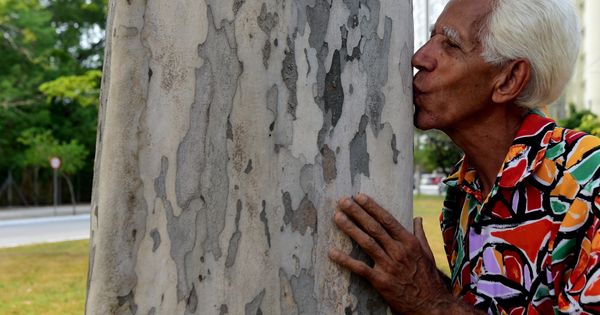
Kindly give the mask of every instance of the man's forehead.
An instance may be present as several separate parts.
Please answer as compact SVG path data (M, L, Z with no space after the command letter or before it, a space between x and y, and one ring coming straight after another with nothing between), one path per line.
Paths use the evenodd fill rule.
M474 39L469 36L477 33L482 25L481 23L490 11L492 7L493 0L451 0L446 6L434 26L438 32L448 29L454 30L464 40Z
M468 17L474 20L478 20L483 18L491 11L492 5L496 0L450 0L447 4L442 13L442 15L447 14L455 14L462 18Z

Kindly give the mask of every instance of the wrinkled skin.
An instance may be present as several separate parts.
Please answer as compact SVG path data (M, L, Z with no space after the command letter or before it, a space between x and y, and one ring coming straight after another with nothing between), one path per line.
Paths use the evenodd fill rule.
M425 236L420 218L415 219L414 234L408 231L388 212L366 195L361 194L353 198L344 198L340 200L334 218L335 224L345 233L355 240L362 249L373 259L374 265L370 266L334 248L330 249L329 256L335 262L368 280L381 295L394 313L403 314L446 314L453 309L463 314L476 313L474 309L462 304L449 293L440 274L436 268L432 252Z

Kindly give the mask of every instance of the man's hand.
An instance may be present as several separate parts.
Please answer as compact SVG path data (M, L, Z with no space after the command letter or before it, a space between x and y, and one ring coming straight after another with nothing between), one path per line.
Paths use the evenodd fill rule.
M422 226L421 218L415 220L414 235L409 232L389 213L381 207L373 200L364 194L360 194L352 199L343 197L338 203L338 210L334 215L334 221L340 229L358 243L361 248L374 260L374 266L369 266L363 262L355 259L335 248L330 249L329 256L335 262L355 273L367 279L382 296L394 312L410 314L434 314L443 305L458 303L448 291L439 275L434 261L433 254L427 242Z

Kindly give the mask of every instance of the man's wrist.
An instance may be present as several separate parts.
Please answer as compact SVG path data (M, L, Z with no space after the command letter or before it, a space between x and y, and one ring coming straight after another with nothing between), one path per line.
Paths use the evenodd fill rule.
M486 314L471 306L464 303L450 294L446 294L428 302L427 304L423 305L424 307L415 314L426 315L434 315L457 314Z

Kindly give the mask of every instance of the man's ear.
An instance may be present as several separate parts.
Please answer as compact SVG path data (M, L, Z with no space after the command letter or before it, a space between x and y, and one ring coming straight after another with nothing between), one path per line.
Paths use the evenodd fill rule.
M503 66L503 67L498 74L496 83L493 90L492 99L495 103L506 103L515 100L523 91L527 86L529 82L531 74L531 65L526 59L517 59Z

